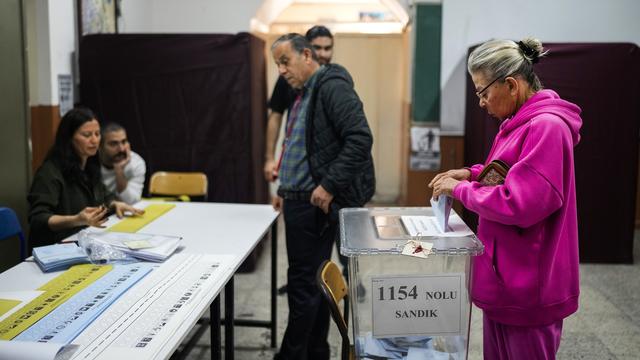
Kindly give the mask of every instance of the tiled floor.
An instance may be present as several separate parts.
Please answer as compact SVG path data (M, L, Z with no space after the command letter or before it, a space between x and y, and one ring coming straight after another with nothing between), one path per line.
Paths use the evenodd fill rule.
M640 232L636 232L634 255L636 265L581 265L581 289L580 308L578 312L565 320L562 341L558 355L558 359L591 359L595 360L616 359L625 360L640 359L640 261ZM249 274L239 274L235 276L236 296L236 318L269 319L269 271L270 267L269 244L265 244L265 248L258 262L256 271ZM239 360L272 359L276 349L269 348L270 333L267 329L235 327L235 358ZM480 311L473 307L469 359L482 359L482 319ZM282 229L280 229L278 264L278 285L286 284L286 253ZM208 331L187 358L191 360L210 359L209 336ZM286 296L278 296L278 345L286 328L287 308ZM333 323L329 340L331 347L332 359L340 359L340 337Z

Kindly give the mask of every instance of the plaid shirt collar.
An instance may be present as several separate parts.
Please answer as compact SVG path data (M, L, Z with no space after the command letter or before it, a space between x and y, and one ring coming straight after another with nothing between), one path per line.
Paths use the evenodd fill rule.
M302 88L298 89L293 89L295 90L297 94L301 94L303 97L307 94L309 90L312 90L320 74L325 70L325 66L321 65L311 76L304 84Z

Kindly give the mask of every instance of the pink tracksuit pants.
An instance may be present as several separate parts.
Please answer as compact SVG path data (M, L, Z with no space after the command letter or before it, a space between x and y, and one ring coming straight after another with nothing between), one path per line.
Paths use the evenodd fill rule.
M563 321L561 320L549 325L532 327L512 326L499 323L490 320L487 316L483 315L483 351L485 360L552 360L556 358L556 353L559 347L561 338Z

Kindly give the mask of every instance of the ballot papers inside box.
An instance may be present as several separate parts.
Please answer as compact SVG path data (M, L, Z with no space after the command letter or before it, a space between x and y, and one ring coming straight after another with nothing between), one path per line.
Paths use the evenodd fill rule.
M357 358L396 359L410 358L423 359L467 359L471 305L469 291L471 279L470 268L471 257L483 253L483 246L455 212L451 212L449 222L452 231L443 232L438 229L435 217L431 208L354 208L340 210L341 254L349 257L349 284L362 284L365 291L363 296L356 293L359 286L351 286L349 290L352 301L352 340L355 346ZM407 243L418 243L428 250L426 256L406 256Z

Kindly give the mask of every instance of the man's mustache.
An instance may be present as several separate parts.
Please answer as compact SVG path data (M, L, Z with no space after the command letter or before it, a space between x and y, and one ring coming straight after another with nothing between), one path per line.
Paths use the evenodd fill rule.
M120 152L116 154L111 158L115 160L117 159L121 159L126 158L126 152Z

